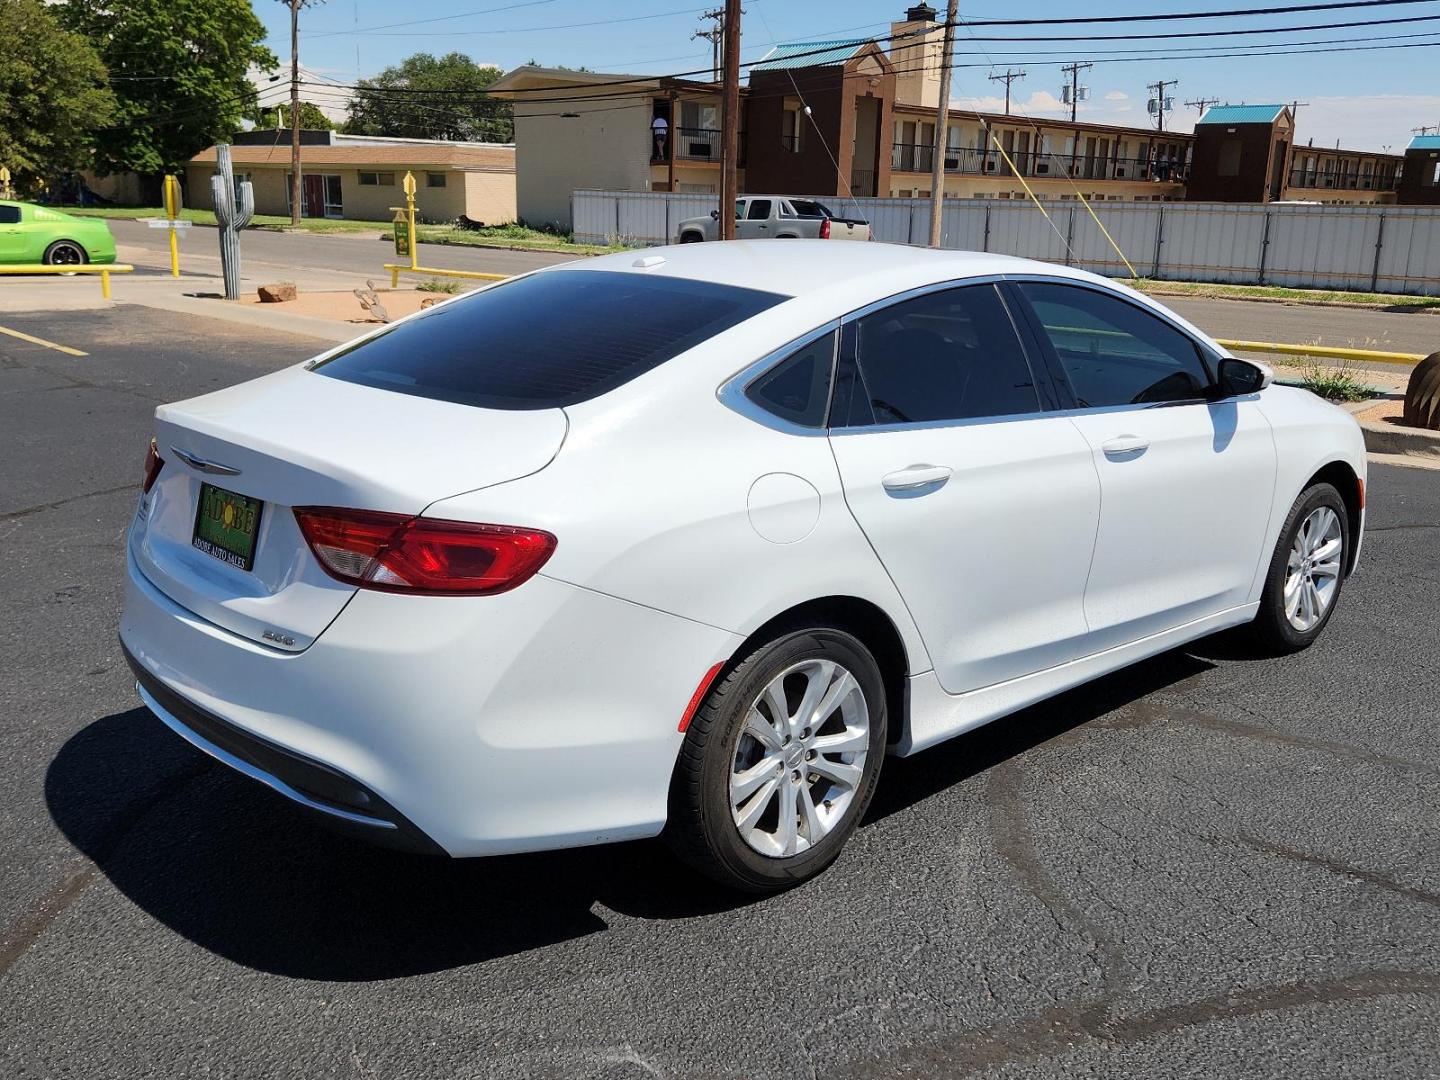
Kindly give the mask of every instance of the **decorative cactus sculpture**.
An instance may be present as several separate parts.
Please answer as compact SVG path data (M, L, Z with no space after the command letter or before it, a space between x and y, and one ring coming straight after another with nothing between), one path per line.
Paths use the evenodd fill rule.
M211 180L214 211L217 219L225 294L227 300L239 300L241 255L239 232L250 223L253 213L253 193L251 184L248 180L241 183L237 194L234 178L229 144L218 144L217 149L217 169Z
M1402 423L1407 426L1440 431L1440 351L1431 354L1421 361L1413 371L1409 380L1404 401Z

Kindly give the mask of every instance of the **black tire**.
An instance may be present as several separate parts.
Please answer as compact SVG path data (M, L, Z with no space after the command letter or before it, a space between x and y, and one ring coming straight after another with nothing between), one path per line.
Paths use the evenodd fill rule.
M788 631L752 651L711 688L688 729L671 786L666 840L684 861L721 884L748 893L766 893L791 888L819 874L834 861L863 816L874 793L886 747L886 696L880 668L866 646L851 634L834 628L810 627ZM855 676L868 714L868 743L862 773L842 814L814 845L785 857L763 854L744 839L734 817L730 799L730 777L741 749L746 717L770 683L788 669L811 660L832 661ZM810 799L812 807L830 809L823 797L835 791L804 764L793 776L809 775L797 798ZM799 687L788 678L785 684L794 708ZM781 799L774 800L777 831ZM781 763L780 774L790 767Z
M700 234L692 232L687 232L680 237L680 244L698 243L702 242L703 238Z
M62 239L54 242L46 248L42 260L45 265L82 265L88 262L88 257L83 246L74 241Z
M1316 483L1302 492L1293 505L1282 526L1267 574L1258 612L1251 627L1257 642L1267 653L1279 655L1297 652L1310 646L1319 636L1336 610L1350 557L1352 541L1348 511L1339 492L1330 483ZM1299 534L1312 515L1327 507L1338 520L1341 548L1338 555L1339 571L1334 577L1333 589L1323 610L1313 624L1303 629L1296 626L1287 615L1285 588L1291 569L1291 554Z

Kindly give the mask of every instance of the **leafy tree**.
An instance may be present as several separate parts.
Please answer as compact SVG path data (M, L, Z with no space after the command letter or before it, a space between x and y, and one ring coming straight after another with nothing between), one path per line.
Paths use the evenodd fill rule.
M302 129L313 130L334 130L335 125L318 106L309 101L301 100L300 105L300 121ZM281 127L288 131L290 126L290 106L288 102L260 110L255 118L260 127L267 128Z
M95 137L95 167L101 174L127 170L149 175L174 170L198 151L229 136L254 109L255 93L247 74L252 65L269 71L277 60L262 43L266 31L245 0L70 0L59 8L66 23L91 41L108 68L118 105L113 122Z
M88 166L90 140L95 130L109 120L115 109L115 98L107 86L105 67L84 37L64 30L49 7L40 0L0 0L0 117L0 163L9 167L18 182Z
M361 80L349 107L349 114L343 130L352 134L472 141L504 142L513 140L513 112L508 102L484 96L483 91L503 76L500 68L478 65L462 53L454 52L439 58L427 53L416 53L372 79Z

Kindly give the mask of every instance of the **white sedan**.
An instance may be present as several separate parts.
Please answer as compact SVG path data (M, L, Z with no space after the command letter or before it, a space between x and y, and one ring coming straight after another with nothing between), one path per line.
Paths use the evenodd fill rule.
M1271 379L1147 297L1088 273L992 255L799 241L674 247L567 263L457 298L288 370L161 409L129 537L122 641L147 707L193 745L333 822L380 841L462 857L666 835L681 856L728 885L757 892L797 884L828 866L862 818L887 754L909 755L1090 679L1224 628L1251 623L1258 645L1275 653L1305 648L1323 631L1356 560L1364 522L1365 456L1358 427L1342 410Z

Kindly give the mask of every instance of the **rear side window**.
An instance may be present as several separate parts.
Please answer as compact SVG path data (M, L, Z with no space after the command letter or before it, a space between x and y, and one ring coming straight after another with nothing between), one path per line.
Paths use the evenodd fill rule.
M1040 409L1036 386L1018 337L996 289L989 284L960 287L926 294L862 317L856 326L855 353L858 375L849 406L849 426L973 419L1031 413Z
M1069 285L1028 282L1019 285L1063 369L1080 408L1195 400L1205 396L1211 379L1195 342L1166 322L1121 299L1089 289Z
M18 224L21 220L20 208L15 206L0 206L0 224Z
M488 408L524 410L560 407L586 401L614 389L717 334L787 299L777 294L704 282L624 272L568 270L539 273L491 288L418 316L332 357L315 368L318 373L346 381L413 395Z
M831 331L813 342L800 348L749 384L745 391L746 397L773 415L801 426L818 428L824 425L829 398L837 332Z
M752 200L749 204L747 214L747 220L768 220L771 215L771 200Z

